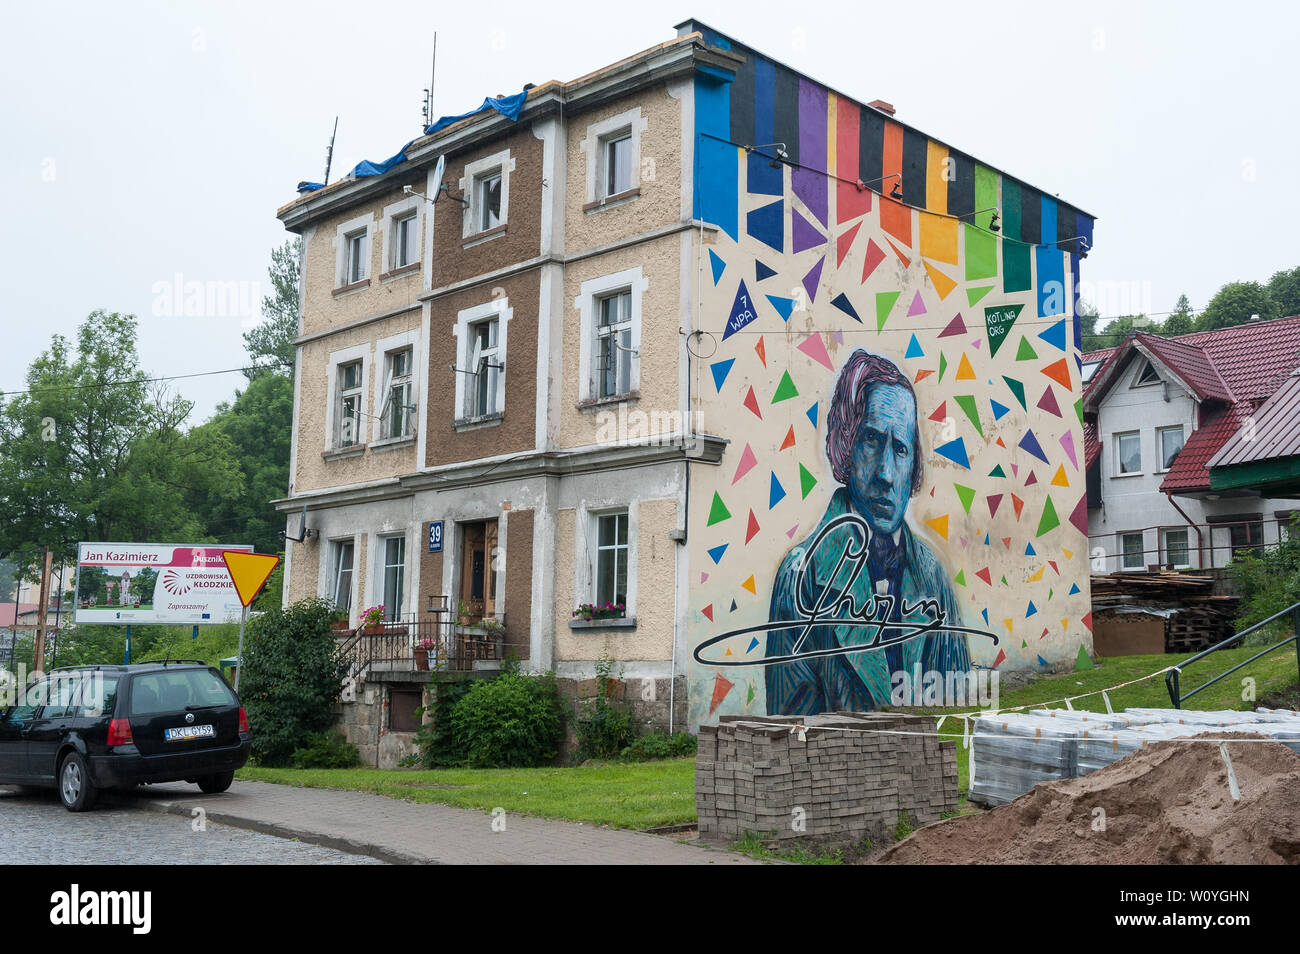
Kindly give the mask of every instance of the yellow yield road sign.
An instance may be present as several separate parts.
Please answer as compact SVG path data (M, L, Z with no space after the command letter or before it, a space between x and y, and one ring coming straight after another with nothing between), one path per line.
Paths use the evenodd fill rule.
M266 554L234 551L223 551L222 555L229 574L244 608L248 607L280 561L280 557Z

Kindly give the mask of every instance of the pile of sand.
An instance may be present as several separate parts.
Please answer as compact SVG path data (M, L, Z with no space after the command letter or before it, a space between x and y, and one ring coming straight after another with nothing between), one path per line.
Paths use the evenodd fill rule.
M1240 802L1231 797L1226 767L1216 743L1178 741L1153 744L1085 777L1041 784L1008 804L980 814L959 817L924 828L872 860L881 863L938 864L1220 864L1300 864L1300 756L1280 742L1253 741L1227 745L1241 794ZM1213 738L1254 738L1228 733Z

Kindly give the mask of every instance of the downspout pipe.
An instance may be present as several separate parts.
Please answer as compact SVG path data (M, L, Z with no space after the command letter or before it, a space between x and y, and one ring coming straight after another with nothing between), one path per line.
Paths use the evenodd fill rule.
M1197 537L1198 555L1198 569L1204 569L1204 557L1203 550L1202 533L1199 525L1194 522L1174 500L1171 492L1166 492L1166 496L1169 502L1195 532Z

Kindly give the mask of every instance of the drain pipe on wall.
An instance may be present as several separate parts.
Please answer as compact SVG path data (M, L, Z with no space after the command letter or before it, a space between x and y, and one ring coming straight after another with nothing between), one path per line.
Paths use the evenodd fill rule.
M1171 492L1166 492L1166 497L1175 510L1180 514L1196 533L1198 544L1198 569L1205 569L1204 565L1203 542L1201 530L1174 500Z

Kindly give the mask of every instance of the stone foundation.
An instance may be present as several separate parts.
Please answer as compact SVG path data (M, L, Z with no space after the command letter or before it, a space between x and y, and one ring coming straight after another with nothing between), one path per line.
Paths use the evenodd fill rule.
M934 822L958 807L956 742L931 735L886 734L880 730L935 733L935 718L887 713L836 713L813 716L722 717L717 726L700 726L696 768L696 798L700 839L711 843L729 843L751 832L775 840L810 839L829 846L850 847L868 839L878 845L892 838L902 815L917 827Z
M668 678L628 678L610 681L609 699L616 704L624 705L629 709L640 734L668 733L670 725L670 707L673 713L672 732L689 731L687 687L685 676L678 676L674 693L673 681ZM595 697L597 690L597 679L557 679L557 687L565 714L566 734L556 763L565 765L574 757L578 745L574 727L574 719L582 703Z

